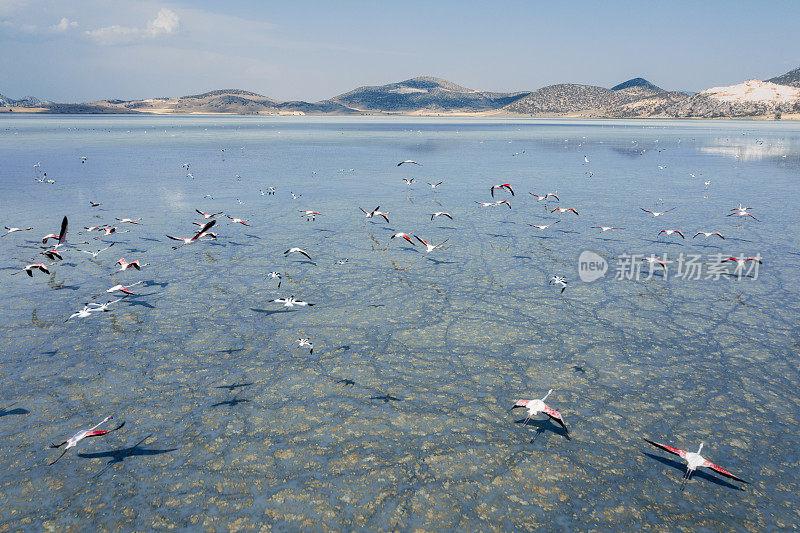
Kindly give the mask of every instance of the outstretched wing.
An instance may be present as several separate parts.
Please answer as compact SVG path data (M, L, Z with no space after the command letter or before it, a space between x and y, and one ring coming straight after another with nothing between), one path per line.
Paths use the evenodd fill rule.
M686 451L670 446L652 441L647 439L643 439L647 442L652 445L670 453L680 456L681 458L685 458L687 453Z
M116 427L112 429L108 430L95 430L87 432L85 436L86 438L104 435L118 430L122 428L125 424L125 420Z
M554 409L548 406L545 406L544 413L549 417L560 425L565 431L565 432L570 433L564 422L562 417L560 413Z
M59 244L64 243L66 239L68 225L68 221L67 216L64 216L63 220L62 221L61 227L58 239Z
M717 465L707 460L705 460L702 466L709 468L720 474L724 476L744 483L748 483L748 482L731 473Z

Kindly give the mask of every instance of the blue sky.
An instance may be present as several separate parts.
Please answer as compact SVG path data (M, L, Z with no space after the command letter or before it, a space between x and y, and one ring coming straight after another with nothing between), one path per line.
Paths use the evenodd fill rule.
M15 98L30 95L58 101L85 101L104 98L136 98L191 94L217 88L246 88L277 99L321 100L359 86L380 84L422 75L442 77L471 88L500 91L530 90L554 83L573 82L609 86L639 75L665 88L692 90L737 83L749 78L769 78L800 66L800 1L592 1L506 1L498 3L459 1L338 1L334 2L202 1L0 0L0 93Z

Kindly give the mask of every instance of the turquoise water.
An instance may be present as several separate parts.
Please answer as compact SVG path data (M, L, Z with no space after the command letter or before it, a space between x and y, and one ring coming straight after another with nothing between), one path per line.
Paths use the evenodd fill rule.
M727 121L613 121L261 117L1 117L0 122L0 211L3 225L36 228L0 239L2 334L0 413L0 521L14 529L175 528L380 529L502 529L679 528L757 530L794 527L798 520L799 277L800 124ZM667 274L617 280L614 272L622 254L677 257L698 254L705 273L723 256L761 256L763 264L747 275L682 280L671 263ZM694 451L702 440L705 457L751 482L748 486L707 473L695 475L682 493L680 460L647 445L642 437ZM11 275L41 259L40 236L57 231L64 214L71 220L64 260L50 267L52 275ZM192 236L197 209L249 219L250 228L220 218L216 239L175 250L165 235ZM111 414L127 425L113 434L83 441L53 466L46 466L61 452L46 448ZM552 388L548 403L563 414L570 435L540 417L523 426L524 413L507 411L517 398L539 398ZM107 287L139 281L134 295L89 318L65 320L87 302L105 302ZM610 264L605 278L588 284L579 277L578 256L589 249ZM102 240L81 228L115 221L115 217L143 218ZM390 235L399 230L445 246L427 255ZM517 194L494 193L513 207L479 208L475 201L490 202L489 186L509 182ZM293 295L316 305L288 310L268 300ZM151 264L110 277L118 258ZM759 220L725 216L742 201ZM378 206L389 214L390 224L361 214ZM537 202L529 193L556 192L561 201ZM283 252L294 245L306 249L314 261ZM721 232L726 239L691 237L699 230ZM313 340L314 354L295 346L301 336ZM547 283L554 274L567 278L566 291ZM681 229L687 238L658 236L660 229ZM555 206L574 207L581 215L549 213ZM79 250L97 250L113 243L93 261ZM656 219L638 209L674 210ZM450 211L454 219L429 219L433 211ZM264 276L272 270L282 273L282 285ZM543 232L527 225L561 222ZM307 222L300 209L323 213ZM597 225L625 228L600 234ZM54 184L36 182L44 171ZM396 167L407 158L423 164ZM432 193L426 181L444 183Z

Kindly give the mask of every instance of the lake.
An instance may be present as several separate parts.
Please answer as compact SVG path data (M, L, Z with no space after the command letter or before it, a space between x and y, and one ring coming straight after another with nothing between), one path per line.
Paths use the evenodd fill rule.
M2 329L0 413L0 521L9 529L252 529L265 525L281 530L681 529L757 531L794 528L799 521L800 303L800 124L739 121L561 120L168 116L5 116L0 117L0 202L3 225L27 229L0 238ZM680 490L684 462L644 442L643 438L694 451L742 478L746 485L702 469ZM192 237L201 218L194 209L248 220L248 227L217 215L216 238L175 249L168 236ZM561 412L569 433L547 418L509 409L517 399L541 398L551 389L547 404ZM108 435L84 440L49 467L62 451L47 448L112 414ZM56 232L66 214L70 229L58 263L40 256L42 236ZM117 299L104 290L141 281L130 296L86 317L67 319L87 303ZM390 238L396 231L412 234L441 247L426 255L424 246ZM119 258L150 264L111 276ZM315 306L286 308L270 299L293 296ZM52 274L20 273L25 264L45 261ZM115 224L118 233L104 237L83 228ZM726 216L741 202L753 216ZM390 218L364 217L378 205ZM299 337L313 341L314 352L297 346ZM478 205L507 199L512 207ZM284 251L297 246L313 259ZM541 202L529 193L558 195ZM322 213L309 221L300 210ZM266 274L279 271L281 286Z

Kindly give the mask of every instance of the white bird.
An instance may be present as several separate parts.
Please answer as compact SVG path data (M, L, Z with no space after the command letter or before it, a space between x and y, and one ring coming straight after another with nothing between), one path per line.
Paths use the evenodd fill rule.
M122 300L122 298L118 298L118 299L106 302L102 304L92 302L87 304L87 306L91 307L90 310L92 312L108 312L111 305L118 302Z
M556 275L554 275L549 279L549 284L552 284L561 286L561 290L560 293L563 293L566 288L568 282L566 281L565 277Z
M478 208L495 207L506 204L510 210L511 209L511 205L509 201L505 200L501 200L503 201L486 202L482 202L476 201L477 202L474 202L479 204Z
M302 194L296 194L292 192L290 192L291 195L293 200L296 200L302 197Z
M421 164L413 160L405 160L398 163L397 164L398 167L404 164L412 164L421 166Z
M81 252L86 253L92 256L93 260L94 259L102 252L108 249L113 246L114 246L115 243L111 243L108 247L103 248L95 252L90 251L86 250L80 250Z
M436 183L427 182L431 189L435 191L439 185L443 184L443 181L441 181Z
M668 229L663 229L658 233L659 237L661 233L664 233L669 236L669 235L676 234L680 235L682 239L685 239L684 235L681 230L672 229L666 230Z
M436 212L431 214L431 221L432 221L440 216L444 216L452 220L453 220L453 218L449 212Z
M641 208L639 208L643 211L652 214L654 217L658 217L675 209L676 208L673 208L666 210L662 212L658 212Z
M111 293L119 291L127 295L133 295L134 293L128 289L139 284L143 283L143 281L139 281L127 286L125 286L118 284L110 288L105 291L107 293Z
M308 347L309 349L309 355L313 354L313 351L314 347L312 342L307 338L299 338L294 341L298 343L298 348Z
M390 237L390 239L401 238L402 238L406 240L410 243L415 246L415 244L410 235L406 233L402 232L397 232Z
M304 256L308 258L309 260L313 260L311 256L304 250L298 247L291 247L291 248L285 251L284 254L285 256L291 253L299 253Z
M92 310L87 303L82 309L73 313L68 317L66 321L68 321L74 318L85 318L90 316Z
M560 215L561 214L568 212L572 212L576 215L580 215L579 214L575 208L568 208L556 207L555 209L551 210L551 213L558 211Z
M274 271L267 274L267 277L271 279L276 279L278 280L278 284L277 288L280 288L282 281L282 277L280 273L275 271Z
M610 230L616 230L623 229L625 228L617 227L597 226L591 228L594 229L601 229L601 233L603 233Z
M427 255L444 244L450 239L444 239L446 240L438 244L431 244L424 240L418 236L415 235L415 238L419 241L424 245L426 246L426 250L425 255Z
M709 468L724 476L744 483L749 483L717 465L707 460L700 454L704 445L702 441L697 452L690 452L646 439L643 439L648 443L667 452L681 457L687 464L687 469L683 477L681 484L681 491L687 482L698 467L704 467Z
M540 230L544 230L560 222L560 220L557 220L549 224L545 225L528 224L529 226L534 227Z
M60 455L48 465L54 465L70 448L74 447L82 440L89 437L94 437L104 435L117 430L123 427L125 423L124 421L115 428L110 430L97 430L98 427L114 417L112 416L108 416L99 423L87 430L80 431L71 437L69 439L58 444L51 444L50 448L59 448L65 445L66 446Z
M704 235L704 238L707 238L713 235L715 235L724 240L724 237L718 232L711 232L699 231L692 237L695 238L700 235Z
M294 295L287 298L279 298L268 300L268 302L273 303L283 303L285 307L290 308L296 306L312 306L315 304L295 299Z
M549 418L557 423L569 434L569 431L564 423L562 415L544 402L553 391L551 388L546 395L542 399L524 400L517 400L510 410L521 407L526 408L528 413L524 423L526 424L532 417L542 413L546 414Z
M33 227L23 228L12 227L4 226L7 231L3 236L4 237L12 233L23 231L28 231L33 229Z

